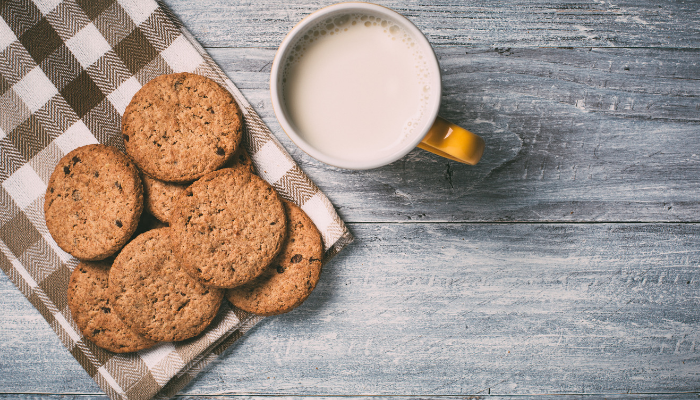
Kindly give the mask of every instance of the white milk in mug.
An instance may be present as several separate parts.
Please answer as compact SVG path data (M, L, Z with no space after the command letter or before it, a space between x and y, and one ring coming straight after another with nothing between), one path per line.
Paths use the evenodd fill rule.
M396 161L417 147L458 162L475 165L484 152L484 142L482 138L438 116L441 94L441 80L439 64L430 44L418 28L403 16L385 7L369 3L347 2L329 6L313 12L291 30L280 45L272 65L270 83L272 105L280 125L297 146L316 159L337 167L358 170L376 168Z
M354 13L329 18L312 27L293 45L284 65L282 84L283 98L290 121L304 140L321 152L334 158L358 160L374 158L395 148L398 143L412 136L413 131L431 123L426 106L439 92L430 86L435 81L422 48L416 45L416 39L394 21L385 17L368 13Z

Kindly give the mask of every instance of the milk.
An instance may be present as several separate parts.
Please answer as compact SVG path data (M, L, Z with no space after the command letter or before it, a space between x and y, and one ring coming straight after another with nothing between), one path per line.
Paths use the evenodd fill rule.
M312 28L293 46L284 68L283 77L283 96L287 114L299 135L312 146L323 153L336 158L358 160L371 158L383 153L389 153L418 129L423 129L431 121L427 121L426 105L435 94L430 82L434 80L426 62L427 58L411 36L392 21L372 15L352 14L328 19Z

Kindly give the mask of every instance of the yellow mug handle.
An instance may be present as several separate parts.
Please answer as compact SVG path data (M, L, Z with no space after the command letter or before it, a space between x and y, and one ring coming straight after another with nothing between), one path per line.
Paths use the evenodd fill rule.
M481 157L484 151L485 145L483 138L460 127L438 116L428 133L418 145L419 148L458 162L473 165L477 164Z

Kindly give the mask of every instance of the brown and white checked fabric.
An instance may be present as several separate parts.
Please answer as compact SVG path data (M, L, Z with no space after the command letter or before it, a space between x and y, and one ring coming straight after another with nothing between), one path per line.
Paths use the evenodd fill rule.
M132 96L144 83L161 74L186 71L208 76L230 90L243 109L247 130L244 142L261 176L273 185L283 197L294 202L307 212L321 231L328 260L353 239L329 201L296 165L235 86L164 5L151 0L0 0L0 268L40 312L72 354L111 398L143 399L172 396L237 339L258 322L261 318L224 305L210 328L197 338L179 343L166 343L145 351L124 355L116 355L98 348L82 337L70 314L66 299L68 279L77 261L58 247L46 229L43 214L44 193L52 170L61 157L76 147L97 142L123 148L119 120Z

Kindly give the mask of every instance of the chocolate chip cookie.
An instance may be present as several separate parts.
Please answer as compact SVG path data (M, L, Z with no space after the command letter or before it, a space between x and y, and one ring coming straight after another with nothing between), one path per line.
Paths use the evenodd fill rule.
M140 335L127 327L113 310L109 300L108 290L108 279L111 262L105 261L80 262L71 275L67 292L67 298L73 319L78 326L83 336L100 347L115 353L125 353L149 348L157 343Z
M179 341L196 336L206 328L216 315L223 298L223 290L206 287L187 274L173 255L170 237L170 228L153 229L142 234L130 242L117 256L109 273L109 285L110 301L117 314L127 326L149 339L157 341Z
M62 249L80 260L101 260L115 253L124 246L137 228L143 207L143 187L138 171L133 162L116 148L98 144L80 147L70 152L59 161L50 178L45 197L44 209L46 224L51 236Z
M127 152L145 173L159 180L170 182L183 182L192 181L223 166L231 157L239 146L242 135L243 121L240 109L230 93L211 79L191 73L177 73L157 77L147 83L134 95L122 118L122 129L124 144Z
M242 168L220 170L209 174L194 183L179 197L171 219L173 244L177 257L190 274L206 285L221 288L231 288L244 284L258 276L280 251L286 232L286 219L282 202L272 186L259 177Z
M156 179L144 174L142 178L144 186L144 209L150 213L161 221L167 223L170 221L170 216L176 200L180 194L184 192L189 183L181 184L183 183L166 182ZM254 174L254 167L252 161L246 151L241 146L226 164L227 168L243 168Z
M265 270L262 275L250 283L231 289L227 290L226 296L233 305L246 311L265 316L274 315L288 312L300 305L305 301L316 286L320 276L322 265L323 246L320 233L306 213L297 206L289 202L284 201L288 220L287 225L287 235L281 252L276 258Z

